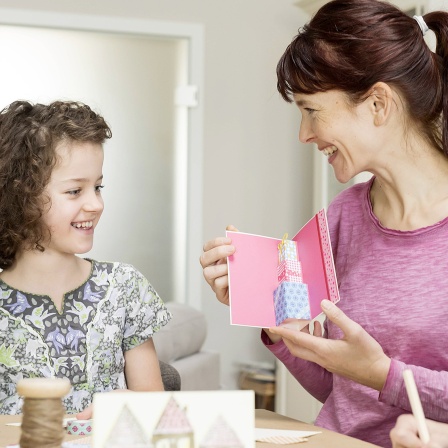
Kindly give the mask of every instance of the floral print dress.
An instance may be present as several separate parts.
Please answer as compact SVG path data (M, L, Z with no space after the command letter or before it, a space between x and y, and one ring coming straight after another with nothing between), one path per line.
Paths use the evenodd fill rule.
M126 388L124 372L124 352L140 345L170 321L171 315L158 295L146 278L131 265L119 263L100 262L89 260L92 264L91 275L85 283L76 289L65 294L62 308L60 312L48 296L37 295L13 289L0 279L0 414L17 414L21 412L22 398L16 393L16 384L21 378L42 377L65 377L71 380L72 390L63 401L68 413L80 412L92 402L94 393Z

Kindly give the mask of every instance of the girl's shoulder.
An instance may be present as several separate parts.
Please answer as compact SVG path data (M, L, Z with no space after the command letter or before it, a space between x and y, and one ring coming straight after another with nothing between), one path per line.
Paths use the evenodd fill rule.
M103 278L107 277L115 286L120 285L138 282L149 283L145 276L131 264L122 262L117 262L101 261L89 259L92 263L92 278L97 277Z
M110 274L113 276L119 273L124 273L126 272L130 274L134 273L138 273L137 269L133 265L126 263L121 262L103 261L92 259L87 258L85 259L92 263L92 267L91 274L92 277L100 275L100 276L106 273Z

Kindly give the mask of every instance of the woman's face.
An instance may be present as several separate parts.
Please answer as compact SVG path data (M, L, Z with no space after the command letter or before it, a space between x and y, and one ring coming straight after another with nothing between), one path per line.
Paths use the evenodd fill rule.
M370 101L365 101L356 106L350 106L346 96L343 92L333 90L309 95L295 94L294 99L302 114L299 136L299 140L303 143L315 143L319 151L328 158L328 162L332 165L336 177L339 182L345 183L361 172L368 170L372 163L372 159L375 155L372 144L375 140L373 133L375 129L373 118L369 106Z

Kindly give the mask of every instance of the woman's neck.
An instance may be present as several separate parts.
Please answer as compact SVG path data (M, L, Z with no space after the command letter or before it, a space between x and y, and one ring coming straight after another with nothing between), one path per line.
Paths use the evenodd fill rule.
M419 156L410 156L391 163L374 173L376 177L371 190L370 196L374 213L384 227L399 230L414 230L435 224L448 216L448 158L435 150L420 151Z

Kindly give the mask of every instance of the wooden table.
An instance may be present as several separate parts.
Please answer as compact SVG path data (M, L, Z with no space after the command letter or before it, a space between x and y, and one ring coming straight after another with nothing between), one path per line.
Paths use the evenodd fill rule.
M5 424L10 423L21 422L21 415L0 415L0 448L3 448L8 445L13 445L19 443L20 435L20 426L8 426ZM75 436L67 434L66 433L65 438L66 441L75 440L79 440L81 436Z
M275 444L256 442L256 448L279 448L283 447L294 448L310 448L314 447L325 448L380 448L376 445L346 436L309 424L301 422L267 410L258 409L256 412L256 427L261 428L280 429L310 431L320 431L322 433L309 437L308 442L284 445L277 445Z
M283 445L289 448L310 448L314 447L325 448L333 448L337 447L350 448L379 448L375 445L365 442L330 431L305 423L286 417L264 409L256 409L256 427L261 428L297 430L320 431L323 433L310 437L308 442L304 443ZM0 415L0 447L3 448L7 445L17 444L20 437L20 427L16 426L6 426L5 424L11 422L17 422L21 421L21 416L10 416ZM267 443L262 443L256 442L256 448L279 448L283 446ZM66 435L66 440L79 440L80 436L74 436Z

